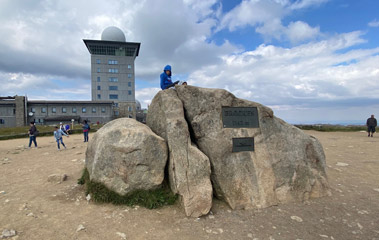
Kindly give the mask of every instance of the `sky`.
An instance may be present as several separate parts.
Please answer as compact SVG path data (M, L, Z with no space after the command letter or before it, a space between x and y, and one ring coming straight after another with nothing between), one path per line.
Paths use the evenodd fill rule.
M125 33L126 41L142 43L139 54L135 61L136 97L145 109L159 90L159 76L167 63L172 66L173 80L180 80L199 87L227 89L237 97L260 103L273 109L275 115L290 123L299 124L321 123L344 124L363 124L371 114L379 115L379 0L174 0L91 0L0 0L0 96L27 95L30 100L91 100L90 55L82 39L100 40L102 31L109 26L116 26Z

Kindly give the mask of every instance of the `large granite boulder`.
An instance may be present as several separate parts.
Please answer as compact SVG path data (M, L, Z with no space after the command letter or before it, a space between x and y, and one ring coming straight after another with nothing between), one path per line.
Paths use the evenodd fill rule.
M170 186L173 192L179 194L183 206L187 216L197 217L208 213L212 205L212 187L210 179L210 163L208 157L203 153L192 143L187 121L185 120L184 111L182 103L178 97L176 91L172 89L169 89L164 91L160 91L154 98L150 104L147 119L147 125L157 134L164 138L167 142L169 150L169 160L168 169Z
M89 172L90 180L104 184L105 186L121 195L125 195L134 190L147 190L156 188L164 181L164 170L168 158L167 145L164 139L158 136L154 133L145 125L129 118L119 118L108 123L96 132L87 146L85 166Z
M210 160L212 168L211 177L215 194L218 198L223 199L234 209L245 209L267 207L281 202L300 201L307 200L311 197L318 197L330 194L325 168L325 157L322 146L317 139L304 133L299 129L275 117L271 109L258 103L237 98L232 94L222 89L208 89L190 86L177 86L176 91L179 98L183 103L185 115L193 135L193 140L199 148ZM229 109L257 108L257 127L226 127L223 122L223 107L232 107ZM233 152L233 141L238 138L253 138L254 144L254 151ZM231 115L250 114L244 111L231 113ZM238 126L239 122L233 123Z

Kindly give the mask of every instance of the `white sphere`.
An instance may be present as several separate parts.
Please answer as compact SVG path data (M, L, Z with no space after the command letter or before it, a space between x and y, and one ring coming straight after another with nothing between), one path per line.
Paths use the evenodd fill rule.
M111 27L108 27L103 31L101 36L101 40L108 41L113 41L124 42L126 41L125 36L121 29L118 28L113 26L109 26Z

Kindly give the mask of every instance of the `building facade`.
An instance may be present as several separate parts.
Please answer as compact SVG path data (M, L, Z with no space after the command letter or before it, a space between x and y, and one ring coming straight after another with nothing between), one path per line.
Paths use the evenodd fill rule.
M103 32L100 40L83 40L87 48L91 55L91 91L92 101L102 101L106 100L115 101L114 111L115 117L127 117L136 118L135 84L135 71L134 62L139 53L140 43L130 42L126 42L124 33L119 29L115 27L108 27Z
M7 127L22 126L26 125L27 121L26 112L26 98L22 96L16 96L12 97L8 96L9 97L0 97L0 128L3 127Z
M83 40L91 55L91 91L92 101L28 101L27 97L23 96L5 97L0 97L0 127L9 127L24 126L31 122L43 125L55 125L61 122L69 122L74 121L80 123L86 120L92 123L105 123L119 117L123 117L136 118L137 109L140 105L136 105L135 94L135 71L134 62L139 53L140 43L130 42L126 42L124 33L119 29L115 27L108 27L103 32L101 36L101 40Z
M38 125L58 125L60 122L71 123L73 119L75 123L80 123L86 120L91 123L105 123L114 119L113 101L32 101L28 101L26 97L22 96L17 96L13 97L6 97L0 98L0 127L13 127L26 125L30 122L34 122Z

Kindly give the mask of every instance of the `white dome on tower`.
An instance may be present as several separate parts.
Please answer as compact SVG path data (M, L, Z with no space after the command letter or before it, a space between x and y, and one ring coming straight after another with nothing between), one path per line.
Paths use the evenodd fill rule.
M113 41L124 42L126 41L125 36L121 29L118 28L114 26L109 26L111 27L107 27L102 33L101 36L101 40L108 41Z

